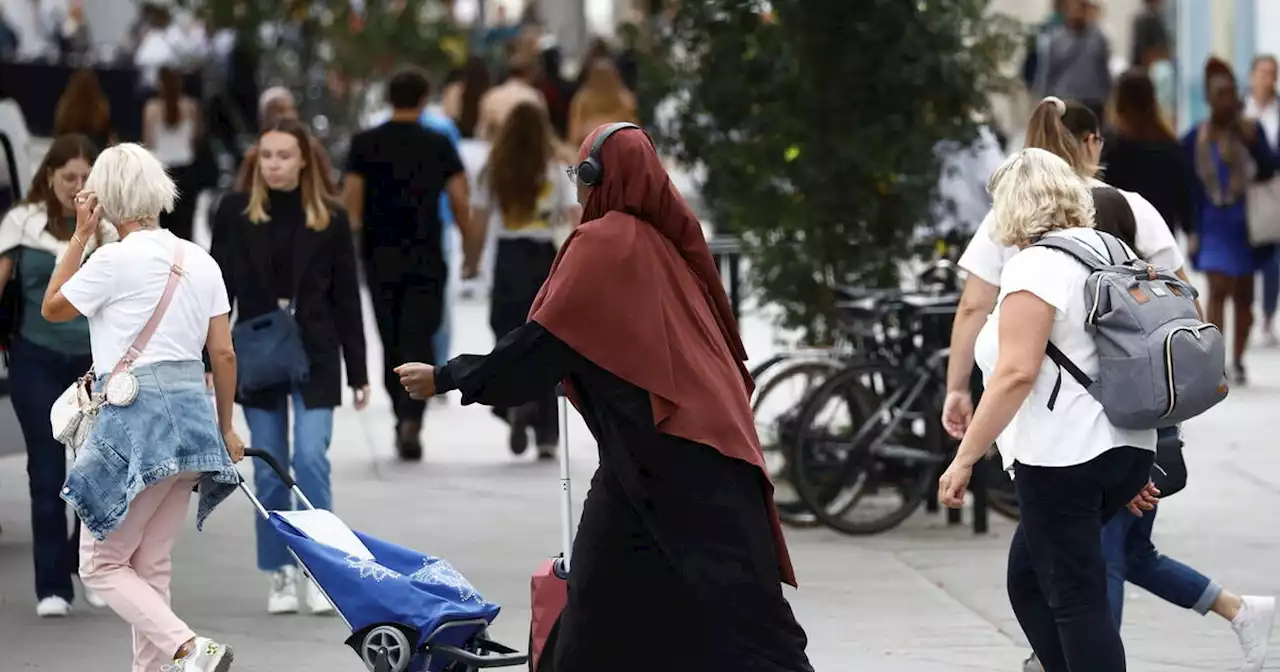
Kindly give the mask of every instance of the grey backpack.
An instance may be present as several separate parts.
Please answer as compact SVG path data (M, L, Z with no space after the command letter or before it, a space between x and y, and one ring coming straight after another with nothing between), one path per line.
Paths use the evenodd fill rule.
M1203 413L1226 398L1228 389L1225 367L1225 343L1220 329L1199 319L1195 304L1196 290L1172 272L1132 256L1127 247L1110 234L1099 231L1111 263L1103 263L1086 244L1065 236L1048 236L1033 244L1067 253L1092 271L1085 284L1086 330L1094 336L1099 358L1099 378L1092 380L1050 341L1045 352L1059 368L1059 376L1047 406L1052 410L1062 383L1061 373L1063 369L1100 402L1110 423L1124 429L1155 429L1172 426Z

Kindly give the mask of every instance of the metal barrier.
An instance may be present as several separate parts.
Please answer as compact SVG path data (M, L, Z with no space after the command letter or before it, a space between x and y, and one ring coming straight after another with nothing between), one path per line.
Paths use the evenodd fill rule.
M740 239L734 236L724 236L718 235L712 237L708 242L708 247L716 263L726 287L735 320L740 320L740 307L742 286L741 269L741 261L742 247Z

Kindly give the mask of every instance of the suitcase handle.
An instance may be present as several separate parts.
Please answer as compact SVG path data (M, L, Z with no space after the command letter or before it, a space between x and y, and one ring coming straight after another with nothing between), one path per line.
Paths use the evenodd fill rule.
M574 533L574 523L571 484L568 431L569 417L569 404L563 382L555 387L560 407L560 440L559 461L561 490L562 542L563 549L561 561L556 563L558 568L562 568L564 575L569 572Z
M267 451L260 449L246 447L244 453L245 457L255 458L264 461L283 483L286 487L291 489L298 486L288 471L284 469L278 460Z
M264 461L276 475L306 509L311 510L315 508L299 487L290 474L275 457L265 450L246 447L244 453L245 457L254 458ZM269 512L255 495L247 486L246 482L241 475L239 487L250 499L255 508L264 519L269 516Z

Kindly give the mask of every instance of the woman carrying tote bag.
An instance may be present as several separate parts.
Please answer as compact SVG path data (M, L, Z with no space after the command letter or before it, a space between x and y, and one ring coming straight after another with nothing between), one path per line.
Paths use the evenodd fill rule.
M305 126L286 118L267 128L260 137L247 192L229 194L221 201L214 219L212 252L222 268L231 304L238 310L235 337L242 375L236 399L243 406L253 445L274 455L284 465L291 465L298 483L317 508L332 509L328 449L332 437L333 409L342 403L343 367L358 410L366 405L369 393L363 324L353 240L345 212L328 198ZM272 529L261 518L257 522L258 566L273 576L267 608L273 614L298 612L296 563ZM291 493L271 470L254 469L256 496L271 510L293 509ZM307 582L306 601L311 613L331 613L333 609L315 584ZM293 447L290 451L290 414L293 422Z

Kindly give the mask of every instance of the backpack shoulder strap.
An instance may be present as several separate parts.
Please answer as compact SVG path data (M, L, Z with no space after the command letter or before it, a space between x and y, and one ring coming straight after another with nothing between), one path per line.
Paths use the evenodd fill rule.
M1120 265L1134 258L1124 243L1117 237L1107 232L1101 231L1095 231L1103 242L1106 248L1108 256L1113 265Z
M1063 236L1046 236L1034 243L1032 247L1044 247L1058 250L1071 256L1087 267L1092 271L1097 271L1103 268L1104 264L1098 258L1094 251L1084 244L1069 237Z

